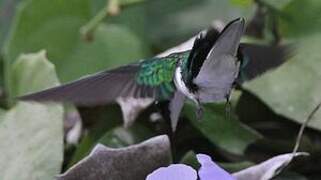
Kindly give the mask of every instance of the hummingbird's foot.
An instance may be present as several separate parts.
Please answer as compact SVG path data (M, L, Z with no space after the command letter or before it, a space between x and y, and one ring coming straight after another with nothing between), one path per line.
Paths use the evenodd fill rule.
M197 120L201 120L203 116L203 108L204 107L201 106L197 107L196 114L196 116Z
M197 98L196 103L197 108L196 111L196 118L199 120L201 120L203 116L203 108L199 100Z
M227 96L226 99L225 108L226 118L230 119L231 109L231 104L229 96Z
M203 115L203 108L199 100L199 99L196 98L194 99L193 100L196 106L196 112L195 110L196 117L198 120L202 119Z

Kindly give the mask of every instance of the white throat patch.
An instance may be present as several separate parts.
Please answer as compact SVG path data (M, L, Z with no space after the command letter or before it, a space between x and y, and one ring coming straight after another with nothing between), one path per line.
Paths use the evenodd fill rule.
M182 71L180 66L178 66L175 71L175 73L174 82L178 90L190 99L194 101L195 102L197 102L195 95L191 92L189 90L186 86L183 80L182 75Z

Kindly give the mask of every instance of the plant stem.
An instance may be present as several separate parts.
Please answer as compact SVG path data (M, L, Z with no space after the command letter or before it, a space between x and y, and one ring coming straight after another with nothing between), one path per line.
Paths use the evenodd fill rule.
M82 36L85 40L90 41L93 39L93 34L96 29L103 20L110 15L112 16L117 15L118 15L120 11L120 7L119 0L108 0L105 7L98 12L87 24L82 27L81 26L80 32Z
M87 24L82 27L81 26L80 32L82 36L85 40L89 40L88 41L92 39L92 35L94 31L98 26L105 18L108 15L107 10L108 9L107 6L106 6L95 15Z
M121 4L119 0L107 0L106 5L103 9L102 9L85 25L81 27L80 31L81 35L85 40L90 41L93 39L93 34L96 29L103 20L109 16L115 16L119 14L120 12L120 8L123 7L139 3L143 2L145 0L134 0Z
M295 145L293 149L293 154L297 153L297 152L299 148L300 144L303 134L304 131L306 127L316 112L320 109L321 105L321 101L311 112L301 126L300 130L299 131L298 136L297 136Z
M106 18L109 16L114 16L120 13L119 0L108 0L105 7L98 12L89 22L80 29L80 33L85 39L89 41L93 39L93 34L96 29L101 22Z

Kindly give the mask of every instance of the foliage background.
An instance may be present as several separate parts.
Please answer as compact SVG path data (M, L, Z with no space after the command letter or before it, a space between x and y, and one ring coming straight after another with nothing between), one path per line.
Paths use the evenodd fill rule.
M243 41L263 44L290 43L294 44L295 52L283 66L245 84L242 89L234 92L232 101L233 105L231 118L227 120L223 103L207 105L204 119L200 122L196 122L191 105L186 105L183 118L175 135L171 135L173 162L185 162L196 166L192 153L201 152L209 154L231 171L238 170L277 154L291 152L300 125L317 104L321 103L321 65L319 49L321 48L321 2L317 0L186 0L179 1L165 0L62 0L0 0L0 41L1 55L0 77L1 93L0 126L0 176L9 179L18 176L22 179L49 179L62 172L88 154L94 145L99 142L111 147L123 147L137 143L159 134L170 133L168 124L162 120L154 122L149 121L149 114L156 109L152 106L140 115L134 125L128 129L122 128L122 116L118 105L87 108L77 108L71 105L43 104L14 101L16 96L50 87L73 80L85 75L153 56L186 40L207 27L215 20L226 22L238 17L245 17L250 25ZM315 114L304 135L300 150L311 153L310 157L293 164L279 179L321 179L321 110ZM82 120L80 143L70 143L66 137L70 129ZM101 21L89 25L90 31L85 31L92 19ZM105 18L106 9L109 13Z

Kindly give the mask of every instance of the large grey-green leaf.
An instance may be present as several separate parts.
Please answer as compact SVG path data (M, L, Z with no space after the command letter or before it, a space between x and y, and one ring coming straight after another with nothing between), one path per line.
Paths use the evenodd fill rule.
M42 51L32 54L26 54L20 55L12 67L12 93L15 97L23 95L29 93L41 90L42 89L58 85L59 83L58 79L56 75L55 68L53 64L47 60L46 55L46 51L42 50Z
M53 104L47 105L35 103L21 103L19 102L11 109L0 116L0 149L1 154L0 159L0 178L6 180L17 179L21 180L40 179L53 179L55 174L59 174L63 158L63 126L62 122L63 116L63 110L61 105ZM16 80L13 89L19 94L58 84L53 66L45 57L45 52L43 51L36 54L23 55L19 58L14 65L13 73Z
M189 104L184 107L184 113L196 128L198 128L204 135L206 137L213 143L217 145L227 151L237 154L242 154L248 145L256 141L260 136L258 133L246 126L240 122L232 115L228 115L225 109L224 105L204 105L203 119L199 120L195 117L195 108Z
M60 1L44 0L40 1L36 0L26 0L20 7L11 31L11 36L7 44L6 50L6 60L12 62L17 55L21 53L36 51L42 49L46 49L49 57L56 66L58 75L63 82L73 80L89 73L93 73L101 70L134 61L146 56L148 50L144 44L128 29L119 25L114 25L110 24L106 25L102 24L95 32L93 40L89 42L82 39L79 32L81 27L89 21L90 17L90 2L87 0L76 0Z
M314 109L317 104L321 102L321 83L320 85L321 77L321 73L320 69L321 65L321 59L319 53L321 46L321 34L316 34L297 41L296 52L294 57L282 66L270 73L267 73L260 77L243 85L245 88L253 93L257 96L273 110L278 114L289 118L297 122L302 123L307 117L310 112ZM319 110L312 119L308 126L321 130L321 111Z
M312 33L320 33L321 31L321 22L319 14L321 13L321 1L317 0L310 0L306 1L298 0L293 0L285 6L282 11L281 21L280 26L281 24L282 35L286 37L296 38L299 36L304 36L309 35Z
M53 178L55 174L59 173L63 157L63 143L62 120L62 107L57 105L45 105L26 103L18 103L16 106L5 114L0 125L0 149L1 154L0 159L0 173L1 179L6 180L19 179L19 180L42 179L44 180Z
M192 151L188 151L181 159L180 162L181 164L185 164L190 166L194 168L195 169L199 169L200 166L197 160L195 152L191 150Z
M298 156L309 155L306 153L298 153L292 154L294 153L287 153L289 154L284 154L276 156L261 163L257 165L253 166L250 167L235 173L233 175L236 179L237 180L269 180L273 178L279 174L285 167L289 165L289 164L293 159L294 158Z
M171 159L170 144L168 137L165 135L161 135L150 139L139 144L130 146L125 148L115 149L109 148L103 145L98 144L88 156L71 168L66 172L58 177L59 180L101 180L105 179L118 180L142 180L150 173L154 170L162 166L166 166L170 163Z

